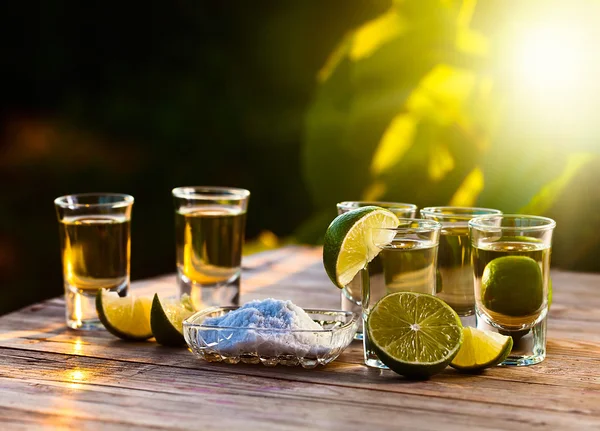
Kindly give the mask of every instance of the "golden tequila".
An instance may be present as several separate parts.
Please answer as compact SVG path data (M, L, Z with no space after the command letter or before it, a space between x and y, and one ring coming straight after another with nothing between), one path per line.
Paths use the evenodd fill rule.
M372 274L361 270L363 290L362 299L363 324L367 322L371 310L378 301L387 295L399 292L413 292L435 294L436 288L436 268L439 238L440 224L434 221L422 220L401 220L401 227L389 230L394 232L395 238L389 243L377 245L381 250L378 256L381 267ZM372 347L368 335L368 331L364 331L363 336L364 356L366 365L380 368L384 367ZM369 272L372 265L369 263Z
M66 217L59 222L64 279L70 289L74 289L85 295L92 296L96 294L99 289L121 290L127 288L129 283L130 239L130 220L123 217L113 216L94 215L86 216Z
M375 260L368 264L368 271L362 271L356 276L361 278L363 289L362 297L363 301L362 306L365 319L368 315L368 311L383 297L396 292L414 292L434 294L436 287L436 264L437 244L431 241L404 240L395 240L383 247L377 258L380 261L374 264Z
M440 235L438 257L438 268L439 272L437 290L437 295L448 304L461 316L468 316L473 314L475 305L473 271L471 260L471 253L472 249L469 237L468 227L448 227L442 228Z
M391 243L383 247L380 256L382 263L386 294L405 291L435 294L436 286L436 262L437 244L430 242L411 240L395 240Z
M436 284L436 274L435 257L437 246L433 243L420 241L406 240L399 241L395 240L390 244L383 246L381 251L372 261L367 264L367 272L361 270L345 288L353 298L363 298L364 295L368 295L365 300L366 307L373 304L387 294L402 291L408 291L435 294ZM366 285L364 278L368 273L368 288L364 293L360 290Z
M191 283L201 285L216 285L230 282L239 276L240 272L242 246L245 227L246 212L235 206L217 205L207 205L194 207L182 207L175 214L177 269Z
M550 263L550 245L539 242L529 242L525 238L515 241L496 241L488 243L480 242L473 250L473 255L475 282L475 298L479 312L496 324L507 329L526 329L538 323L545 315L547 308L548 282ZM497 312L486 307L482 298L482 280L485 268L493 260L505 256L525 256L534 260L541 267L542 281L542 297L539 308L523 315L509 315ZM516 301L529 300L519 295L519 292L515 292L513 306L517 310L519 305Z

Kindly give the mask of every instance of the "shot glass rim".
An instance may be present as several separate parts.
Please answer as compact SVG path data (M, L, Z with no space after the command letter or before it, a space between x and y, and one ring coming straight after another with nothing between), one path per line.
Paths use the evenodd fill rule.
M502 215L502 211L496 209L480 207L444 206L431 206L420 209L421 216L429 216L441 218L462 218L466 221L477 217L489 215ZM451 213L438 212L438 210L445 210L449 211L462 210L466 210L463 212L449 212ZM477 214L477 212L485 212L482 214Z
M369 228L373 230L379 229L384 230L394 231L398 233L411 233L439 231L443 228L442 224L437 221L428 219L408 218L399 218L400 223L402 224L403 222L418 223L420 227L405 227L399 226L395 228L381 227L375 227Z
M556 227L556 222L552 219L547 217L541 216L522 214L492 214L488 215L485 215L471 219L468 223L468 227L483 231L497 230L529 232L537 231L541 231L553 229ZM536 220L544 223L534 226L494 226L480 223L483 221L493 219L498 217L512 219L525 219Z
M127 194L106 192L92 192L90 193L81 193L64 195L56 198L54 202L56 206L67 209L96 208L120 208L129 206L133 204L134 200L133 196ZM109 197L120 198L120 200L115 200L114 202L92 203L79 203L72 200L74 198L81 198L84 197Z
M250 191L246 189L233 187L219 186L180 186L172 189L172 195L177 198L183 199L202 200L213 200L217 199L238 200L242 201L250 196Z
M414 210L415 212L418 210L418 206L414 204L400 202L382 201L360 200L353 201L347 200L336 203L336 207L339 209L349 210L371 205L376 206L387 205L382 208L391 209L399 209ZM360 205L354 205L352 204L362 204Z

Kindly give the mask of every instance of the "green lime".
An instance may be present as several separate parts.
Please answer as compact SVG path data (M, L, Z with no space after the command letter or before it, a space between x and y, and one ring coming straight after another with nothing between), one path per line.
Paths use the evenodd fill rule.
M120 338L128 340L145 340L153 336L150 325L150 320L151 300L147 297L138 297L131 295L123 298L119 297L117 293L100 290L96 296L96 310L101 321L107 330L112 334Z
M498 364L505 360L512 350L513 340L510 336L505 336L495 332L479 330L475 328L467 327L463 329L463 343L458 353L450 364L453 368L466 371L478 371Z
M161 300L157 294L155 294L152 303L150 320L152 332L157 342L162 345L175 347L184 345L185 341L183 335L183 321L194 312L189 296L185 294L181 299L175 298L165 298Z
M383 244L391 242L394 237L394 231L370 231L373 227L388 228L394 228L398 226L399 220L391 211L375 206L365 206L340 215L333 220L326 232L324 240L323 261L325 269L330 279L337 287L341 288L350 283L356 274L382 250L376 244Z
M463 338L462 326L459 317L453 309L440 299L428 294L411 292L398 292L386 296L379 301L370 312L367 322L368 337L378 358L391 369L400 374L409 378L426 378L442 371L452 360L459 351Z
M534 259L524 256L503 256L490 261L485 267L482 278L481 297L484 306L491 311L509 316L526 316L535 313L543 303L543 281L540 267Z

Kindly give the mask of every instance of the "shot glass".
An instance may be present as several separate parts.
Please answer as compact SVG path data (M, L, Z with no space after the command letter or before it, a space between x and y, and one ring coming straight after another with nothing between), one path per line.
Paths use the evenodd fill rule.
M497 215L502 214L500 210L486 208L439 206L423 208L420 212L423 219L436 220L442 224L438 254L437 281L437 295L455 310L460 317L463 326L476 327L473 271L471 259L471 245L469 237L468 223L472 218L488 214Z
M66 323L69 328L84 330L104 329L96 313L95 296L100 289L106 289L118 292L122 297L127 294L130 281L130 232L131 214L134 197L124 194L100 193L89 193L63 196L54 200L59 224L66 307Z
M236 188L196 186L175 188L172 192L174 198L177 278L180 295L188 294L194 307L198 310L211 306L239 306L242 248L245 234L246 214L250 194L248 190Z
M521 215L489 215L472 219L469 223L470 236L473 249L473 265L477 327L513 337L513 347L509 357L501 364L519 366L536 364L544 360L546 353L546 324L548 309L548 286L550 275L550 267L552 236L556 223L551 219L537 216Z
M358 208L366 206L378 206L390 210L400 218L414 218L417 211L417 206L413 204L391 202L345 201L337 204L337 210L339 215ZM355 312L360 315L362 308L361 304L362 292L362 275L359 273L349 284L345 286L341 293L341 309L345 311L350 311ZM373 278L370 283L371 289L381 291L386 290L383 283L381 262L379 257L375 257L368 265L368 270L369 276ZM363 340L363 326L361 321L358 331L355 335L355 339Z
M398 228L371 228L372 237L374 244L381 249L379 254L382 268L381 281L377 280L383 284L383 289L371 289L370 282L374 278L368 274L369 269L365 268L359 273L363 281L362 312L363 324L366 325L370 311L380 299L392 293L404 291L435 294L436 288L436 267L441 224L433 220L413 219L400 219L400 224ZM387 368L379 359L370 344L367 330L363 331L364 359L367 366L379 368Z

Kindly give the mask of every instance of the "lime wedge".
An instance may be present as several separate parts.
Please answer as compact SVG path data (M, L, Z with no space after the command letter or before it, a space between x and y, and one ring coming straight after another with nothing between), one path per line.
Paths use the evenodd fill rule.
M464 340L459 352L453 360L450 365L456 369L468 371L478 371L498 364L504 361L511 351L513 344L513 340L510 336L506 336L490 331L484 331L469 327L463 329Z
M386 231L376 231L375 235L370 229L375 227L386 228L395 228L400 224L397 216L390 211L376 206L365 206L340 215L333 220L326 232L324 240L323 261L326 272L333 283L341 289L351 282L357 273L382 250L374 244L386 244L393 240L394 232Z
M194 313L189 296L185 295L181 298L165 298L161 300L157 293L155 294L152 303L150 322L153 334L157 342L162 345L175 347L184 345L185 341L183 335L183 321L192 314Z
M379 301L370 312L367 323L368 338L378 358L391 369L400 374L409 378L426 378L442 371L452 360L459 351L463 338L462 326L459 317L453 309L440 299L428 294L412 292L398 292L386 296Z
M119 297L117 293L101 290L96 294L96 310L101 321L107 330L112 334L120 338L127 340L145 340L152 337L152 333L150 325L150 319L151 299L147 297L138 297L131 295L123 298Z

